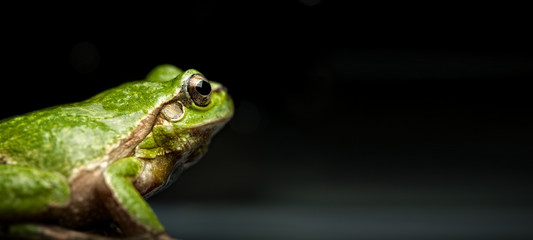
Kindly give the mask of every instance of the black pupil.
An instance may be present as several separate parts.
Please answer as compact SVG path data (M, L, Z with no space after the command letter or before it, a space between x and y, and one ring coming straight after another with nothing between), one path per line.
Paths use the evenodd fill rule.
M205 81L201 80L203 81L199 81L196 85L196 91L202 95L209 95L209 94L211 91L211 87L209 83Z

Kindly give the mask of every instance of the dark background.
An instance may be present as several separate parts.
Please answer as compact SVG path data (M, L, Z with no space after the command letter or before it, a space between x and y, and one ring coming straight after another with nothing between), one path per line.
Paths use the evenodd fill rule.
M533 125L530 82L533 76L533 48L529 37L531 17L525 6L445 4L401 5L340 4L329 1L301 1L237 3L198 1L134 5L36 5L5 7L2 25L2 74L0 119L54 105L82 100L124 82L141 79L156 65L169 62L184 69L196 68L208 78L226 84L235 101L236 113L231 123L216 136L206 157L169 189L149 200L172 236L188 239L531 239L533 235L532 145Z

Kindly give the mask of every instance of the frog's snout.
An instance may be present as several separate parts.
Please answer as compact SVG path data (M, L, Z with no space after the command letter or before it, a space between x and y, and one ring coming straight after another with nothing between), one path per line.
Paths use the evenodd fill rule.
M213 89L213 91L218 92L227 92L228 90L225 86L221 85L217 85L215 89Z
M212 92L227 92L228 90L225 86L217 82L215 82L211 81Z

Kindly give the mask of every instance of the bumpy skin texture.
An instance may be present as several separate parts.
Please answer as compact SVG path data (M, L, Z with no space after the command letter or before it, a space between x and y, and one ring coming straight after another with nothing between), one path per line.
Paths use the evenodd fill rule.
M0 192L5 193L0 202L0 238L4 229L23 235L26 228L28 234L37 234L37 238L72 235L72 239L91 239L95 237L56 227L28 226L24 222L53 221L64 227L79 227L105 220L115 220L123 233L154 237L160 239L170 239L164 232L164 228L143 198L151 195L169 185L184 170L196 163L205 152L212 136L230 119L233 112L233 102L221 84L210 82L209 104L203 107L196 104L197 98L191 97L190 92L196 85L191 83L193 77L207 80L197 71L192 69L184 72L172 65L163 65L156 68L142 81L131 82L103 92L85 101L45 109L0 121ZM167 114L181 114L179 119L168 118Z
M180 73L180 69L164 66L165 70L154 70L155 72L147 77L147 81L130 82L101 93L85 101L44 109L28 114L6 119L0 122L0 158L11 164L38 168L44 170L57 172L68 178L72 173L72 169L84 165L105 155L122 139L135 129L141 120L155 108L174 97L181 83L179 78L169 81L162 81L161 77L165 77L165 73L169 72ZM189 70L188 74L198 73L194 70Z
M68 185L64 178L58 174L37 169L24 167L0 165L0 191L4 200L0 201L0 207L2 214L14 217L21 212L26 212L29 214L36 214L41 210L45 208L49 205L66 205L70 199L70 190Z

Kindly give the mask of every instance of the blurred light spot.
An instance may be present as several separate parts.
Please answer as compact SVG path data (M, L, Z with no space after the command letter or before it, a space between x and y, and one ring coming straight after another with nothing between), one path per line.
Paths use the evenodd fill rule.
M314 6L320 3L322 1L320 0L299 0L301 3L307 6Z
M236 109L235 115L233 119L231 120L230 124L231 128L238 132L245 134L249 134L257 131L260 125L261 121L261 116L259 111L257 107L254 103L246 101L242 101Z
M80 73L85 74L91 73L96 70L99 64L100 60L100 56L96 47L92 44L88 42L82 42L77 44L71 49L70 56L70 62L73 68Z

